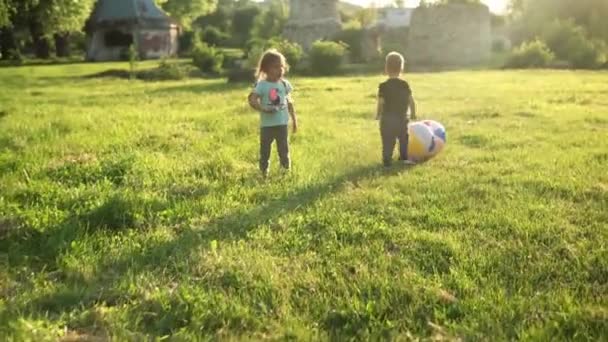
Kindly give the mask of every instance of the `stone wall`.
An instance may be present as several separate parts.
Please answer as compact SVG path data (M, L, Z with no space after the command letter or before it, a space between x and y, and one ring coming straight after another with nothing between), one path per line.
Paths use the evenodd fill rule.
M426 8L417 8L413 13L409 33L407 58L410 65L428 65L459 66L479 64L490 57L492 41L490 15L488 7L484 5L449 4L433 6Z
M341 30L341 22L337 4L339 0L290 0L290 15L283 34L286 39L299 43L305 50L309 50L313 42L320 39L330 39Z

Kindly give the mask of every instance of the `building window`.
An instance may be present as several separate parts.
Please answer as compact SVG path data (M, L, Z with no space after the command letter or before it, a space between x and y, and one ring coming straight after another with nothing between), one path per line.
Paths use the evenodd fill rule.
M104 39L106 47L127 47L133 44L133 35L129 33L125 33L117 30L112 30L114 31L109 31L105 33Z

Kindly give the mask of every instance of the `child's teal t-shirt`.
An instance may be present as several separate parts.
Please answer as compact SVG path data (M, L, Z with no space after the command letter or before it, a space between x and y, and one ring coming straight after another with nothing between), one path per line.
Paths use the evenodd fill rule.
M262 106L268 107L273 106L277 108L277 111L273 113L260 112L260 123L261 127L267 127L287 125L289 121L289 115L287 102L287 98L292 90L291 84L286 80L283 79L276 82L271 82L264 80L258 81L255 86L254 93L260 96Z

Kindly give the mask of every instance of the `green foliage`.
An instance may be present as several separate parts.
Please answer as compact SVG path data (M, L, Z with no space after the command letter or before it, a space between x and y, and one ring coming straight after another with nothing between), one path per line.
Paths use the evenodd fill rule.
M562 21L556 20L545 29L542 35L548 46L555 54L557 58L568 62L572 67L579 68L596 68L602 65L606 60L606 46L602 41L589 39L583 27L576 25L572 20Z
M181 80L185 79L188 75L188 71L185 65L181 63L177 62L172 62L166 59L162 59L159 64L157 68L146 70L139 73L138 78L146 80Z
M215 10L205 15L198 17L193 24L193 29L200 29L204 28L208 26L212 26L218 28L222 32L230 32L232 21L232 11L226 7L218 5Z
M199 40L200 36L194 31L190 30L186 30L181 33L178 39L179 41L179 56L189 56L193 48Z
M302 47L298 44L294 42L291 42L285 39L275 38L270 40L265 48L275 48L284 55L288 63L292 68L297 69L303 57L304 53Z
M551 62L555 59L555 55L543 41L538 40L537 40L523 44L514 50L509 57L506 63L506 68L541 68L549 66Z
M220 73L224 57L223 53L220 50L203 43L199 43L192 51L193 64L203 72L208 73Z
M264 39L269 39L281 35L285 24L287 20L287 5L281 0L272 0L266 9L255 17L255 21L253 25L252 32L253 37Z
M277 37L268 40L260 39L253 39L248 42L247 57L247 64L251 67L256 67L258 62L264 51L273 48L277 50L283 54L287 60L288 63L292 69L297 69L304 55L303 49L299 44Z
M217 28L212 26L208 26L203 29L201 34L201 38L203 42L211 46L221 46L225 44L229 39L229 34L222 32Z
M383 35L381 41L381 59L389 52L394 51L401 53L402 55L406 57L406 63L407 61L407 57L408 43L407 39L402 38L407 37L409 33L409 28L400 28L388 29Z
M363 48L364 30L360 27L354 27L350 26L352 27L347 27L338 32L334 39L336 41L345 43L349 48L349 55L352 62L363 62Z
M129 48L127 54L129 63L129 67L130 79L134 79L136 75L137 62L139 59L139 54L137 48L134 43L129 46Z
M325 75L329 75L339 73L342 65L343 65L345 56L348 48L344 44L328 41L315 41L312 46L309 54L311 70L314 74Z
M10 19L12 10L11 5L11 0L0 0L0 28L7 26L9 26L11 23Z
M239 7L234 10L232 20L232 38L234 46L242 46L254 36L252 34L256 19L261 12L259 6L251 4Z
M170 14L174 18L180 21L180 22L184 27L189 28L193 20L214 10L218 0L158 0L162 8Z
M515 44L520 44L521 42L533 39L540 33L557 20L562 21L573 20L576 25L581 27L588 33L591 40L598 39L608 43L608 21L604 20L608 15L608 2L604 0L580 0L576 1L564 0L516 0L511 3L511 25L513 28L512 38Z
M25 61L25 59L19 49L10 49L8 55L6 59L17 65L20 65L24 63Z

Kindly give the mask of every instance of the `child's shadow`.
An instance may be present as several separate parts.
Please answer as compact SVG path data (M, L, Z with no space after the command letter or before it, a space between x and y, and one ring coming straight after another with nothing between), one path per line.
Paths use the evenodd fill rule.
M409 171L412 166L395 165L387 168L377 165L359 168L347 174L338 176L326 182L301 188L295 192L286 192L281 196L250 210L233 212L212 221L200 231L200 236L205 240L238 240L246 237L249 231L267 222L296 210L302 210L331 194L339 192L347 184L357 184L368 179L392 176Z
M189 257L193 251L210 248L214 244L245 239L252 230L283 215L303 210L332 194L340 192L347 183L356 184L368 179L393 176L410 170L411 166L394 166L390 168L375 165L359 168L346 174L337 176L325 182L300 188L295 191L287 191L277 198L249 210L238 210L216 219L200 227L186 227L175 239L161 242L149 248L123 254L120 258L104 261L96 267L96 273L87 279L72 275L69 288L87 290L69 294L75 298L65 301L66 291L59 290L33 299L29 310L46 310L47 312L62 313L81 305L92 305L98 300L120 301L120 295L114 294L107 298L103 295L108 288L112 288L121 281L122 275L132 272L141 273L148 272L152 269L164 268L165 265L178 264ZM48 251L39 255L48 260L57 259ZM72 230L66 224L66 228L57 230L58 234ZM62 249L56 249L54 253L60 253ZM113 274L109 280L107 274Z

